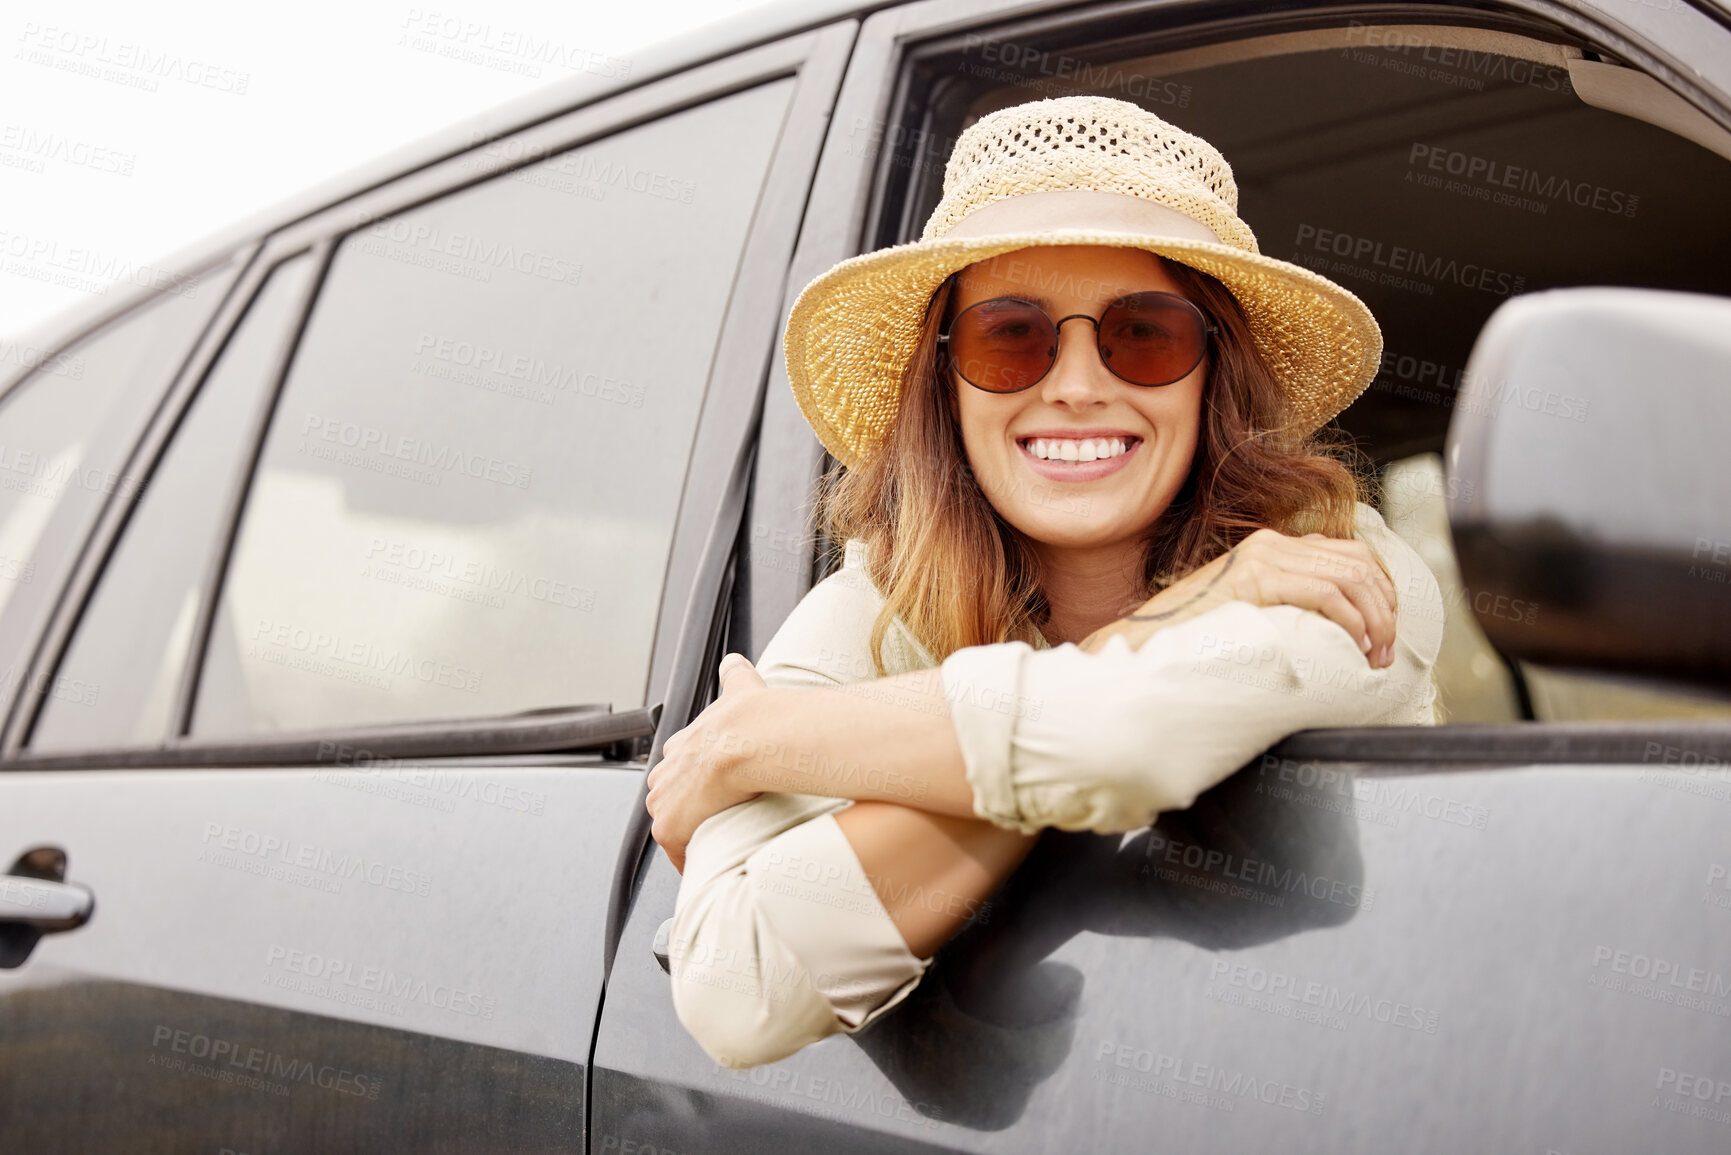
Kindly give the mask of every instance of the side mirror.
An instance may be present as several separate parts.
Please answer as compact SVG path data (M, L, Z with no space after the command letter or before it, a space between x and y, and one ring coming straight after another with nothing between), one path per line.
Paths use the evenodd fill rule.
M1462 574L1476 617L1494 646L1506 655L1546 664L1620 670L1724 686L1731 682L1731 299L1666 291L1613 288L1568 288L1515 297L1495 311L1474 345L1451 422L1445 450L1449 519Z

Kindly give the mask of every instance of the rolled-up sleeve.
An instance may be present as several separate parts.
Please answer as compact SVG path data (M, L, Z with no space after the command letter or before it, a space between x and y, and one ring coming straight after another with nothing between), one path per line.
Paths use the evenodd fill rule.
M668 943L674 1007L683 1025L715 1061L728 1067L748 1067L779 1060L828 1035L857 1031L907 997L931 962L911 955L832 814L840 800L770 793L710 818L690 844Z
M1149 824L1161 811L1189 807L1197 796L1282 737L1310 727L1434 723L1435 687L1431 672L1442 640L1443 609L1439 587L1417 554L1367 506L1358 506L1358 531L1382 560L1396 588L1398 603L1394 662L1375 670L1346 630L1317 613L1286 604L1264 607L1234 601L1155 634L1134 651L1121 636L1091 654L1070 642L1045 651L1012 641L956 651L941 664L941 676L979 816L1029 834L1045 826L1116 834Z
M823 796L769 792L710 817L693 833L669 931L668 950L674 1008L683 1025L716 1063L744 1068L777 1061L828 1035L857 1032L903 1000L918 984L931 962L911 954L833 815L852 803ZM850 549L850 565L811 589L770 642L756 666L770 688L833 686L873 676L866 650L880 600ZM936 664L904 637L886 647L891 673Z

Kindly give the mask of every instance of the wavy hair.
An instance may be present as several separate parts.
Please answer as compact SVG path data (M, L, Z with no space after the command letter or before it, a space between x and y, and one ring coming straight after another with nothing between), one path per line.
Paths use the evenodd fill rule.
M932 294L916 346L901 379L897 417L877 449L852 467L824 475L815 520L834 544L859 537L867 547L868 574L885 599L869 639L877 676L883 676L882 644L896 616L938 662L963 647L1016 640L1037 644L1034 633L1049 620L1040 559L1026 537L996 512L968 462L959 424L947 395L954 385L938 367L938 334L953 316L954 274ZM1144 595L1122 607L1123 614L1264 527L1294 536L1317 531L1335 538L1353 537L1354 503L1368 494L1368 474L1349 439L1333 433L1294 438L1282 432L1282 389L1254 342L1238 300L1214 277L1162 257L1163 268L1218 329L1209 349L1199 436L1190 471L1169 506L1142 534Z

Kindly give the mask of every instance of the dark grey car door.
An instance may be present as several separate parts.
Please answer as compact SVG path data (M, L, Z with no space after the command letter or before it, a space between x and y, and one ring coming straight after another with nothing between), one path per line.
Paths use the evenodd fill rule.
M141 496L90 547L87 581L70 585L37 662L63 683L103 687L86 703L38 691L14 719L0 776L0 866L23 913L57 876L95 897L84 925L42 934L0 972L0 1147L35 1151L197 1147L215 1151L584 1150L587 1068L608 954L610 901L621 856L637 861L642 769L680 652L707 638L717 598L701 591L705 545L739 509L725 502L769 352L764 271L779 285L852 26L844 24L663 78L469 151L273 234L243 280L227 327L201 352L208 373L169 403L143 444L157 461Z
M908 1001L857 1035L827 1038L780 1062L741 1072L714 1064L680 1026L651 946L680 880L660 854L647 861L610 982L597 1045L594 1111L609 1150L624 1152L889 1151L1722 1151L1731 1089L1731 922L1725 845L1731 734L1635 725L1586 733L1530 722L1428 731L1404 743L1370 730L1302 740L1251 764L1186 810L1121 838L1047 832L1032 856L950 945ZM1561 4L1533 13L1427 6L1421 14L1194 4L1031 5L954 0L880 11L865 23L829 136L789 287L793 293L836 260L918 236L963 116L1093 86L1222 143L1266 252L1302 262L1318 222L1463 261L1503 257L1558 284L1667 277L1724 294L1723 262L1672 256L1725 249L1724 156L1647 129L1677 109L1657 97L1614 115L1569 90L1575 73L1640 91L1648 77L1584 54L1574 33L1627 49L1641 45L1727 109L1731 32L1682 4ZM1367 400L1366 440L1393 458L1439 443L1458 369L1496 294L1449 284L1377 289L1379 269L1337 272L1376 306L1394 351ZM1474 132L1574 188L1595 171L1579 141L1626 140L1621 162L1693 177L1635 226L1584 203L1507 207L1401 179L1415 142L1464 157ZM749 535L753 628L731 647L756 655L811 581L798 513L822 461L779 376L771 385ZM1418 33L1429 24L1468 25L1458 43L1436 46ZM1472 614L1471 590L1447 612Z

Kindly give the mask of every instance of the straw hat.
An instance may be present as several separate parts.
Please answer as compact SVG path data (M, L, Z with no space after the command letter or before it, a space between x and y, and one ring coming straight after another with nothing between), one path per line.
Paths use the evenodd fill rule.
M843 260L808 284L792 307L783 339L786 366L797 404L828 451L849 466L878 446L894 421L903 371L916 345L931 295L951 273L998 254L1037 245L1110 245L1145 249L1213 276L1231 291L1245 311L1254 340L1286 392L1288 430L1307 435L1360 396L1377 371L1382 345L1380 330L1366 306L1354 294L1306 268L1261 255L1253 233L1237 214L1237 187L1227 162L1212 145L1132 103L1104 97L1076 96L1028 102L990 113L961 133L945 169L944 193L917 241Z

